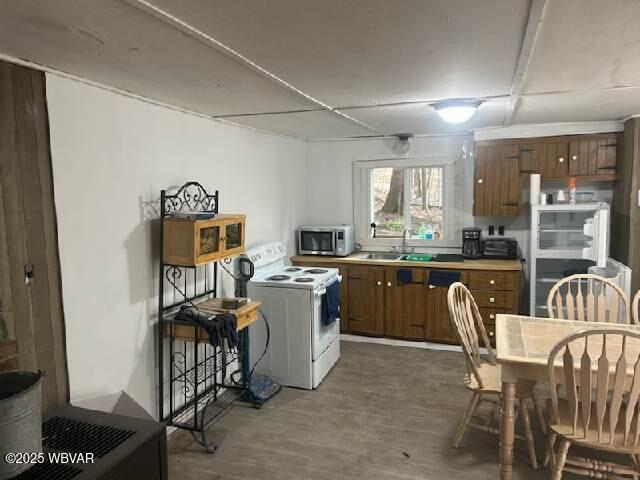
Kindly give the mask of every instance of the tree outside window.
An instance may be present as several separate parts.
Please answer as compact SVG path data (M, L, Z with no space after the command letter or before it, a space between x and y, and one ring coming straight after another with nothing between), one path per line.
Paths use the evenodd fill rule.
M411 238L417 238L438 240L442 237L444 228L443 215L443 167L412 167L402 168L384 167L370 169L371 186L370 217L376 225L376 236L390 238L402 237L403 232L406 228L411 231Z

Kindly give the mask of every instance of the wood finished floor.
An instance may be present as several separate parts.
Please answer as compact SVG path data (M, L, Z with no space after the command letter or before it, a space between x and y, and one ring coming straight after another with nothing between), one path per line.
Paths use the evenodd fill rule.
M176 480L253 479L288 480L476 479L494 479L498 477L497 457L498 437L474 429L470 430L462 447L456 451L450 447L455 428L470 396L461 383L464 367L461 353L342 341L342 358L315 392L286 388L259 411L239 404L210 429L210 437L221 445L214 455L205 454L187 432L175 432L169 439L169 479ZM523 443L516 441L515 480L548 478L548 471L534 471L528 466Z

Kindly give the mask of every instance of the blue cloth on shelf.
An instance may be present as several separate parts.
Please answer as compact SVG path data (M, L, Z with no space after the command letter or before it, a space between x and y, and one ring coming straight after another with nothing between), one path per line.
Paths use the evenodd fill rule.
M444 287L448 288L452 284L460 280L460 272L454 271L450 271L434 269L430 273L428 277L427 283L434 286L439 287Z
M321 303L322 321L323 325L330 325L338 319L340 314L339 309L340 282L337 280L326 287L326 291L321 298Z
M396 281L397 285L401 286L407 284L409 284L413 282L412 271L409 269L403 269L401 268L396 270Z

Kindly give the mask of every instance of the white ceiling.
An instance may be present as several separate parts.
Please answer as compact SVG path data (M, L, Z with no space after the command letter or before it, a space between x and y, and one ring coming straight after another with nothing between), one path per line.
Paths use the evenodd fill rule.
M640 3L634 0L407 0L392 2L385 0L48 0L44 2L12 0L4 3L0 23L0 52L180 107L257 128L309 139L393 134L399 132L430 134L462 132L470 129L508 124L618 120L640 111ZM447 98L478 98L486 101L468 124L454 126L443 123L428 103Z

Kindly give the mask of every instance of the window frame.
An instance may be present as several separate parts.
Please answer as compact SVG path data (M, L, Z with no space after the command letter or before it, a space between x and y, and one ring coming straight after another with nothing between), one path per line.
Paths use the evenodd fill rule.
M407 169L424 167L428 168L443 167L443 190L442 194L443 210L443 237L438 240L431 240L412 238L408 238L406 244L411 247L460 247L461 243L459 236L461 216L459 210L455 208L456 191L457 187L455 165L459 158L448 156L446 157L430 157L396 158L368 160L358 160L353 162L353 200L356 240L363 248L372 247L387 247L400 246L402 242L402 237L383 237L373 238L369 236L373 209L372 200L371 169L376 168L400 168ZM404 174L404 181L405 195L410 187L410 175ZM404 211L405 223L410 216L410 205L405 201Z

